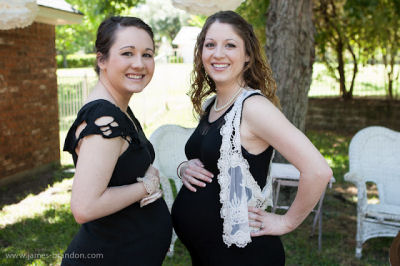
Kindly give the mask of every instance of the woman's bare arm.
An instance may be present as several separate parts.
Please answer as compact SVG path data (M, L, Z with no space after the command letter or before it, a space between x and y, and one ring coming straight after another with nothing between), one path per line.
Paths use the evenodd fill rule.
M275 223L279 221L283 226L278 228L271 226L273 230L267 234L281 234L289 232L295 229L308 215L316 205L327 185L332 175L332 171L324 158L304 134L290 123L282 113L268 100L264 97L260 96L255 96L246 100L244 105L241 130L248 132L257 141L258 140L266 146L271 145L279 152L300 171L300 177L297 195L287 213L282 217L272 217L274 214L269 215L270 222L276 219ZM265 224L266 228L269 225Z
M125 140L121 138L112 138L108 139L104 138L100 135L91 135L84 138L81 142L79 149L79 154L72 188L71 203L71 209L77 223L84 223L116 212L140 200L148 195L142 182L116 187L107 187L113 172Z

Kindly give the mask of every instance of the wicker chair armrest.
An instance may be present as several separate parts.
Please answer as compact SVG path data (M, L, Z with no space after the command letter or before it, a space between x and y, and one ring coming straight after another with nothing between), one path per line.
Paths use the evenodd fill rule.
M367 200L367 192L366 183L364 179L356 173L354 172L349 172L344 175L345 182L346 181L353 183L357 188L357 192L358 206L359 209L361 207L364 211L366 208L368 203Z
M363 182L362 178L356 173L354 172L349 172L344 175L344 180L348 182L350 182L356 185L357 186L359 182Z

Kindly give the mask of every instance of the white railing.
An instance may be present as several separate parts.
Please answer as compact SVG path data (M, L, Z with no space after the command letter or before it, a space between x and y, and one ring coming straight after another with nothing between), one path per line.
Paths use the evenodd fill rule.
M136 115L144 126L150 124L156 120L167 110L182 105L188 106L189 112L191 108L189 99L186 95L189 88L189 84L191 64L170 64L157 62L154 75L152 80L142 93L134 94L130 102L130 106ZM58 74L58 95L59 113L60 131L67 130L73 122L79 110L97 81L97 76L93 73L89 74L83 70L81 75L75 71L73 76L64 73Z

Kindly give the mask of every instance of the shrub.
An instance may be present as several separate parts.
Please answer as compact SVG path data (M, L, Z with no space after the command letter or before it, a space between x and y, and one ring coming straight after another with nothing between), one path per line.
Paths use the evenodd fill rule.
M67 55L67 67L69 68L88 67L94 67L96 58L96 54L70 54L72 55ZM57 55L56 57L57 63L57 67L60 68L64 68L63 64L63 60L61 55Z
M183 63L183 57L179 56L171 55L172 56L168 56L167 59L168 63Z

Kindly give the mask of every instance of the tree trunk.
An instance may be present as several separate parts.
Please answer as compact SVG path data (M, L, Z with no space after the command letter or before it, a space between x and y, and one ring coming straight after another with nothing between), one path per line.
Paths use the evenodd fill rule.
M390 70L388 73L388 87L389 99L392 100L394 99L393 90L394 75L395 70L394 70L397 52L392 49L390 55Z
M353 95L354 86L357 73L358 73L358 61L356 56L353 50L353 49L349 43L348 45L348 49L352 56L353 60L353 73L351 82L349 90L346 93L345 99L350 100L348 99L352 99Z
M308 93L310 88L312 76L312 68L314 61L315 52L314 45L314 35L315 31L312 19L312 0L270 0L269 7L267 13L266 36L266 53L270 63L278 89L277 94L281 102L282 110L285 116L299 129L304 132L305 130L305 121L308 103ZM282 157L278 154L276 161L283 161Z
M387 47L382 54L382 59L384 63L385 70L387 81L387 88L385 84L385 88L387 91L387 97L390 101L394 99L393 88L393 83L396 78L395 77L394 66L395 68L395 61L397 53L393 53L393 51L391 48Z
M335 49L336 49L338 65L337 70L338 68L339 77L340 93L344 99L346 96L346 91L347 93L346 86L346 82L345 71L344 67L345 67L344 57L343 52L344 54L344 49L342 40L341 40L339 36L339 39L336 45Z
M394 99L393 94L393 81L391 78L388 83L388 96L389 100L393 100Z
M68 68L67 56L68 55L64 53L60 54L62 55L63 65L64 68Z

